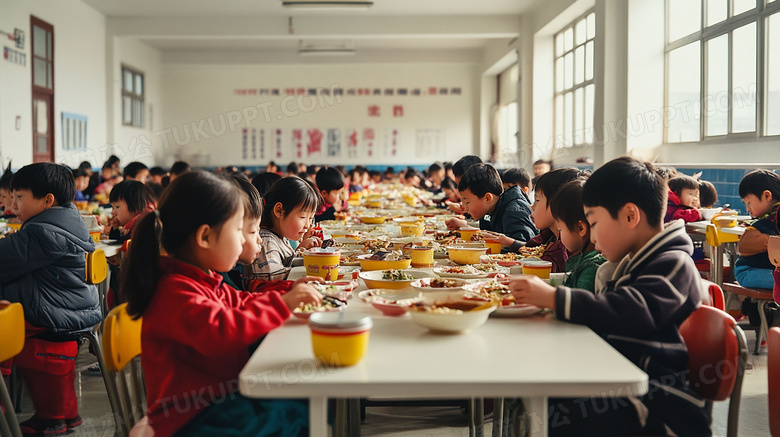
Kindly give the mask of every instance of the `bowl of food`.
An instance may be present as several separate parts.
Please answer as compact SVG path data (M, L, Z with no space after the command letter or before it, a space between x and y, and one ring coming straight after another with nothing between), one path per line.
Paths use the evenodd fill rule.
M407 308L413 322L436 333L460 333L484 324L492 312L496 310L497 305L491 301L469 300L462 300L449 302L432 304L422 303L416 303Z
M462 299L465 293L463 287L466 283L464 279L444 278L422 278L411 283L412 288L422 293L423 301L427 303L446 302Z
M409 269L401 270L390 269L388 270L364 271L359 273L359 278L363 280L366 285L369 289L385 288L386 289L400 289L409 288L411 283L417 279L434 277L433 274L420 270Z
M359 297L365 302L370 304L387 316L400 316L406 313L406 307L421 300L421 295L419 291L407 289L398 290L396 289L372 289L359 292Z
M411 257L395 254L396 255L391 254L386 257L377 260L376 254L372 255L362 255L357 257L361 268L364 271L371 271L393 269L406 269L410 267L411 263Z
M463 240L470 241L474 235L476 235L480 230L481 229L474 227L466 226L464 227L460 227L460 233L461 237Z
M323 299L320 305L308 304L302 304L291 312L294 316L300 319L308 319L313 314L323 312L328 312L341 311L346 307L346 303L335 299Z
M480 247L461 245L457 246L448 246L447 248L449 260L462 265L471 264L475 264L480 262L480 257L485 254L487 248L483 245L479 245Z
M389 218L385 216L361 216L359 217L362 222L366 224L382 224Z

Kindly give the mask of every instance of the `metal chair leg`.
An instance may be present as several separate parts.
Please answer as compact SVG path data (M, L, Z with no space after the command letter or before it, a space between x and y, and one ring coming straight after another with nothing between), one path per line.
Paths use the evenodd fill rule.
M347 416L348 430L348 435L351 437L360 437L361 433L360 399L357 398L347 399L347 406L348 412Z
M115 381L107 372L100 339L98 336L98 325L95 328L84 334L88 339L97 357L101 372L108 395L109 401L114 417L116 428L116 432L121 435L126 435L130 432L127 423L123 417L121 406L118 396L118 389Z
M504 398L494 398L493 415L493 420L492 437L501 437L503 428L504 410Z

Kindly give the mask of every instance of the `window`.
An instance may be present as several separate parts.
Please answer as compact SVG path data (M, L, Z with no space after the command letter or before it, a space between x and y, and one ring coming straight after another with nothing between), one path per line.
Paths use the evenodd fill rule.
M752 136L757 137L780 134L780 81L776 77L780 71L780 56L778 52L777 35L780 31L780 2L769 0L666 0L666 121L666 141L670 143L693 142L705 139Z
M126 126L144 127L144 74L125 66L122 66L122 124Z
M555 147L565 147L589 145L593 143L593 125L595 88L594 81L595 13L590 11L556 34L554 38L555 53L554 106Z
M498 108L495 115L496 131L496 145L498 150L493 152L494 156L499 156L495 153L504 154L515 154L517 151L518 111L517 96L519 76L519 68L516 63L499 74L497 78L498 90Z

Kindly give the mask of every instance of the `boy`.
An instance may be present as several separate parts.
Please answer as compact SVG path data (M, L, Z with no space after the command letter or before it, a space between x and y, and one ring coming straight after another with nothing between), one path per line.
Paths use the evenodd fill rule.
M527 195L530 193L530 181L531 179L529 173L523 168L511 168L504 171L501 176L502 184L505 191L513 186L519 186L522 191Z
M470 166L465 172L459 182L458 189L462 203L472 217L480 222L480 229L504 234L514 240L527 241L533 238L538 232L531 220L531 209L527 199L522 191L517 187L513 187L506 191L503 190L498 172L490 165L479 163ZM458 229L466 224L465 220L451 219L446 224L451 229Z
M161 185L164 177L168 176L168 172L161 167L156 166L149 169L149 182L152 183Z
M560 426L550 427L550 436L613 435L656 435L711 436L705 402L689 389L687 381L688 352L679 333L679 325L702 304L700 278L690 255L693 248L682 222L673 222L664 230L662 221L666 202L667 186L650 165L624 156L609 162L593 173L583 188L584 211L591 228L591 240L609 262L618 264L607 286L594 294L586 290L550 286L537 277L522 275L514 278L509 284L516 301L553 309L558 319L586 325L649 375L649 393L638 397L618 398L551 399L549 413Z
M739 185L739 194L746 206L747 212L756 219L740 238L737 246L739 255L735 264L734 273L738 282L742 287L772 289L774 285L772 271L774 267L770 261L767 252L767 247L769 236L778 234L778 225L777 216L780 205L780 176L768 170L759 169L751 172L742 179Z
M175 161L171 167L169 172L170 176L170 183L177 177L187 172L191 171L191 167L187 162L181 161ZM275 163L274 165L272 160L268 165L276 168Z
M347 202L343 201L340 197L345 188L346 184L342 174L337 169L330 167L319 169L315 177L317 189L324 202L315 215L315 221L318 222L325 220L335 220L336 212L342 212L346 210L348 206Z
M91 327L101 320L97 288L85 283L85 254L94 251L94 244L78 211L72 202L75 195L75 184L71 170L64 166L48 163L35 163L22 168L12 177L13 207L22 223L21 230L0 241L0 300L21 303L24 308L27 334L24 349L13 361L24 380L36 409L32 418L20 424L23 433L60 434L81 424L74 385L75 363L78 347L75 341L60 343L46 341L33 336L47 332L69 332ZM0 365L3 375L10 374L11 359Z
M88 174L81 168L74 169L72 172L74 178L76 191L74 200L79 201L87 201L88 199L84 192L88 187L90 179Z
M669 187L667 208L664 222L669 222L673 220L682 219L687 223L702 220L700 212L695 208L699 203L699 181L690 176L684 175L679 175L668 180L668 187Z
M124 169L123 173L125 179L130 180L135 180L145 184L147 181L149 175L149 171L148 167L144 164L140 162L135 161L128 164Z
M10 161L2 176L0 176L0 203L3 207L3 211L0 217L9 219L15 217L12 207L12 199L11 182L13 177L13 173L11 169L11 163Z

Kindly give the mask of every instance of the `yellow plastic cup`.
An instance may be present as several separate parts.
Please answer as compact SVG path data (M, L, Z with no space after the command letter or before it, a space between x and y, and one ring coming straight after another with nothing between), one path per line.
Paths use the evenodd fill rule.
M412 224L402 224L400 227L402 237L403 236L419 236L423 235L425 229L424 225Z
M333 281L337 280L338 276L338 270L340 259L340 252L331 250L325 251L311 250L303 253L303 261L306 268L307 275L320 277L326 280Z
M412 248L411 255L411 266L416 268L420 268L429 267L433 265L434 259L434 252L432 247L426 247L416 246Z
M465 240L466 241L470 241L471 237L476 234L479 230L479 228L471 227L461 227L460 229L461 239Z
M407 196L403 196L403 200L406 204L410 206L414 206L416 205L418 200L416 196L415 196L405 195Z
M347 313L341 311L337 312L323 312L312 314L309 320L313 353L317 360L325 364L336 367L351 366L360 362L368 349L369 335L373 323L370 317L357 313Z
M84 200L86 201L74 201L74 203L78 210L86 210L88 205L88 201Z
M549 261L524 261L522 265L523 267L523 274L534 275L539 277L543 279L549 279L551 271L552 263Z
M503 247L503 245L496 239L489 239L491 240L485 239L485 244L488 249L487 253L490 254L500 254Z

